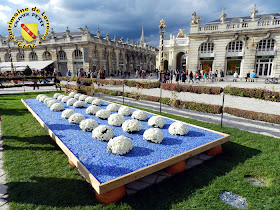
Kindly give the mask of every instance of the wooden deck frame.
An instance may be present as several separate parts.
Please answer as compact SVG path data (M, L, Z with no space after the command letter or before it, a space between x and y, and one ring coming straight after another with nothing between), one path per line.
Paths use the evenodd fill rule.
M228 134L226 134L208 129L198 126L186 123L185 124L201 129L213 132L225 136L221 138L193 149L170 158L138 170L132 172L102 184L96 179L78 159L63 143L44 122L25 102L22 98L21 100L22 102L27 108L34 117L50 136L57 144L67 156L76 166L79 171L92 186L98 194L102 194L116 188L124 185L158 171L170 166L183 160L185 160L191 157L206 151L217 146L229 141L230 137ZM163 117L174 121L178 121L167 117ZM149 113L154 115L154 113Z

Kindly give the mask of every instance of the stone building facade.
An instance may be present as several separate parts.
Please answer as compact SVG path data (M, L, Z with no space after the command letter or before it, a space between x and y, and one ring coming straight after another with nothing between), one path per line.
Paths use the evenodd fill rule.
M17 62L24 61L43 61L50 60L54 61L53 66L61 71L62 75L65 75L68 68L75 75L80 68L82 68L87 71L88 69L95 70L104 69L107 76L112 75L119 71L133 74L137 70L145 70L154 71L156 67L156 56L158 52L158 49L147 45L145 40L143 28L140 43L131 42L128 38L125 42L122 36L121 40L117 40L115 35L114 39L110 39L108 32L106 37L101 37L99 29L97 29L96 35L90 33L89 29L86 26L84 29L79 28L77 32L70 32L67 26L67 31L56 33L52 30L48 36L40 46L38 43L40 35L36 37L36 43L37 47L32 49L22 49L15 45L14 42L10 42L12 59ZM0 40L0 62L9 62L8 46L3 36ZM24 44L29 44L21 37L16 38Z
M196 16L196 12L192 14L190 26L190 33L184 37L177 36L177 38L171 36L170 40L165 41L164 48L165 62L168 62L168 69L174 69L180 67L178 63L182 62L179 57L185 52L187 60L186 63L186 68L193 71L202 70L213 70L224 71L228 74L233 74L236 70L242 78L249 72L255 71L259 77L279 77L280 75L280 51L280 13L266 14L257 15L258 11L255 5L249 16L241 17L227 18L224 8L219 19L200 26L201 18ZM182 46L178 43L183 43Z

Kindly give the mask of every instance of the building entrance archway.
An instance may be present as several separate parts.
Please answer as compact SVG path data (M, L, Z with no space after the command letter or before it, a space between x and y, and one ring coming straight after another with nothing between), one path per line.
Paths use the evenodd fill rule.
M164 70L168 70L168 60L164 60Z
M186 60L187 54L183 53L185 52L181 52L177 54L176 61L176 69L182 70L186 70Z

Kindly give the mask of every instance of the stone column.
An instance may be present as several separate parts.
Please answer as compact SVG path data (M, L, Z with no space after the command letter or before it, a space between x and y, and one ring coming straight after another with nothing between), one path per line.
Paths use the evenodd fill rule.
M38 60L39 61L43 61L43 53L46 51L43 49L42 49L35 51L35 50L33 51L37 54ZM35 49L36 49L36 48L35 47Z
M203 44L203 40L195 40L194 38L190 38L189 45L189 57L188 55L189 63L189 70L195 72L198 70L199 66L199 48L201 44L202 42Z
M108 73L108 76L111 76L112 72L112 61L111 57L112 51L111 49L108 49L108 62L107 60L108 64L107 67L108 65L108 71L107 69Z
M274 37L275 41L275 48L274 52L275 56L273 62L273 67L271 76L274 77L279 78L280 76L280 35L277 35Z
M255 71L256 57L256 45L254 41L254 45L249 44L253 41L251 41L252 38L248 40L244 47L245 47L245 54L243 60L244 60L243 65L243 71L240 73L241 77L246 77L247 72L250 72Z
M216 70L221 70L225 71L226 69L226 61L227 63L226 56L226 48L228 44L231 40L232 39L218 39L220 40L215 40L213 41L214 45L214 62L212 66L213 66L212 72L214 72Z
M70 69L71 74L75 76L77 75L77 73L76 69L74 69L73 54L74 49L72 48L70 49L64 49L65 54L66 52L67 62L67 67L69 71ZM57 54L58 56L59 49L57 50Z
M100 59L98 61L99 65L99 69L97 70L102 69L103 69L103 55L104 49L99 46L98 48L97 46L97 50L98 52L99 58L96 59Z
M120 54L120 50L115 50L116 58L116 69L114 70L118 71L120 69L119 66Z
M85 46L81 49L83 53L83 67L85 71L89 71L87 70L92 69L93 65L93 47L92 45L89 45Z

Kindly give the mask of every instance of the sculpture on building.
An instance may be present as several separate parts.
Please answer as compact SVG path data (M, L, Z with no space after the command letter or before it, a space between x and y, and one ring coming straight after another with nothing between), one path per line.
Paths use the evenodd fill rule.
M87 27L86 25L83 31L84 36L85 35L89 35L89 29Z
M54 35L55 34L53 28L51 30L51 38L54 39L55 38Z
M177 35L177 38L184 37L185 33L184 34L184 29L179 29L179 31Z
M224 11L225 10L223 7L222 12L221 16L220 14L220 19L223 24L225 20L227 15L226 15Z
M195 25L193 24L199 24L201 21L201 17L196 17L196 13L195 11L192 15L191 20L191 24Z
M252 11L250 11L251 15L252 21L255 20L256 15L258 12L257 8L256 10L256 5L255 3Z
M68 26L67 25L66 33L66 37L70 37L70 31Z
M106 36L106 40L109 41L109 33L107 32Z
M98 27L96 33L97 33L97 37L100 38L100 31Z

